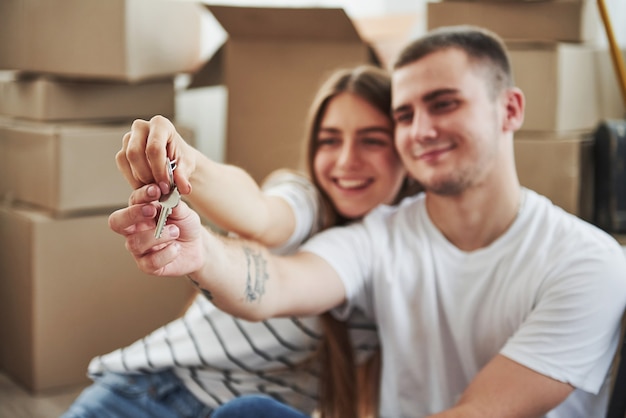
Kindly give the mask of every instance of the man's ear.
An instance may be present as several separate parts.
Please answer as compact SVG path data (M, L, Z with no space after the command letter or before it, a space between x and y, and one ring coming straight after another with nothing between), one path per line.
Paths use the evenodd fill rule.
M503 126L503 130L514 132L520 129L523 123L525 106L525 99L522 91L518 87L513 87L506 90L504 94L505 108L505 114Z

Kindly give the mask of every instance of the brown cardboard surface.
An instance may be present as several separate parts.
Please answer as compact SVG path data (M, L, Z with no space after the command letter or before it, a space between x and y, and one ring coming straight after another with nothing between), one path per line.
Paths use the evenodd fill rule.
M488 1L505 3L518 2L537 2L554 1L552 0L490 0ZM443 1L454 1L452 2L461 1L470 1L474 2L479 1L486 1L484 0L440 0ZM578 1L590 1L588 0L575 0Z
M205 61L201 50L202 14L206 13L199 3L187 1L150 0L76 0L50 1L28 0L1 0L0 5L0 68L88 78L99 78L135 81L147 78L169 76L179 73L196 71Z
M362 39L368 43L371 47L382 67L391 69L396 57L413 36L413 31L418 25L423 16L416 14L404 14L392 14L383 16L356 18L353 21Z
M62 219L53 219L39 211L0 208L0 287L0 369L27 389L37 392L87 382L86 371L90 358L129 344L177 317L192 294L193 288L185 278L158 278L141 273L125 249L123 238L111 231L107 225L108 214Z
M121 149L123 135L130 130L130 122L110 124L93 124L45 123L4 118L0 118L0 151L4 158L4 163L0 165L0 195L5 200L13 200L38 206L65 216L72 212L121 207L126 206L131 188L117 168L114 155ZM184 127L177 127L186 139L190 138Z
M579 42L588 42L597 40L600 20L595 2L586 0L553 0L549 1L524 1L516 2L494 1L455 1L433 2L427 3L427 29L445 26L463 24L477 25L493 31L506 40L537 40Z
M130 122L119 123L108 125L97 124L91 125L56 124L0 119L0 148L5 159L4 163L0 167L0 192L5 198L32 204L57 212L66 212L104 208L121 207L126 205L131 189L117 169L115 161L115 153L121 148L123 135L130 130Z
M334 69L369 62L369 49L361 39L352 22L342 9L326 8L256 8L221 6L206 6L228 33L228 40L200 72L194 75L190 88L220 84L224 84L228 90L227 107L225 161L245 168L259 182L273 170L280 167L301 168L304 132L308 110L315 93L323 80Z
M589 221L593 220L593 174L594 170L593 145L591 133L558 134L545 132L529 135L518 131L514 141L515 157L518 175L522 185L535 191L551 199L553 203L567 211Z
M158 113L169 118L174 118L175 91L173 78L136 83L114 82L99 82L52 78L44 76L27 77L23 75L12 80L0 81L0 115L24 118L43 121L82 121L132 120L136 118L148 118Z
M596 47L578 44L541 42L507 42L516 85L522 89L526 98L526 110L522 131L565 131L588 130L596 126L599 119L599 109L596 76L596 67L594 62Z

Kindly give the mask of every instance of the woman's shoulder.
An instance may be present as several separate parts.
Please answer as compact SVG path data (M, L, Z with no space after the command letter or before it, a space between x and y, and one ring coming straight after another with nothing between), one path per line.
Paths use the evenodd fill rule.
M261 186L263 190L268 190L275 187L286 184L291 184L306 188L315 190L315 186L309 177L305 173L291 169L283 168L272 171L262 182Z

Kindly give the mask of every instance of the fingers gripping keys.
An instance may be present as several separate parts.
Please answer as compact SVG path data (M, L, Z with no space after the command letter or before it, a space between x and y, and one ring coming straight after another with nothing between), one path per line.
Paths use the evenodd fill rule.
M160 238L163 229L169 216L180 201L181 196L173 180L173 171L176 167L175 161L170 161L168 157L167 164L170 181L170 191L167 195L162 195L159 201L161 207L155 231L155 238Z

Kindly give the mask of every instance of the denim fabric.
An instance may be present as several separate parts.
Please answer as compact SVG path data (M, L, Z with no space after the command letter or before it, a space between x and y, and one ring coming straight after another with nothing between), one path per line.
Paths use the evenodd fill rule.
M210 418L244 418L248 417L261 418L309 418L307 415L268 396L260 395L247 395L232 400L214 410Z
M85 389L61 418L197 418L208 417L212 409L202 403L190 393L177 376L169 370L148 374L124 374L108 373L96 378L93 384Z

